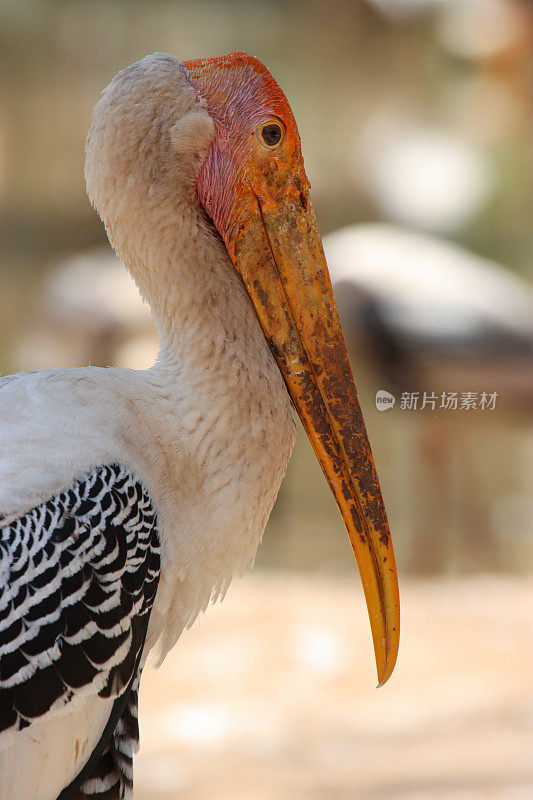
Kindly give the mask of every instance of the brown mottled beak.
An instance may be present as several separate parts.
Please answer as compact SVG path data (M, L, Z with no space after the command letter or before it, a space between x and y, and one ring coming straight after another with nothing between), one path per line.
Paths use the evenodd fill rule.
M246 285L262 327L282 373L291 396L341 511L356 557L368 606L380 686L387 680L395 666L399 641L399 599L395 563L387 520L376 471L350 367L315 216L308 195L308 183L303 166L298 129L286 97L263 64L246 53L235 53L217 58L183 62L181 68L213 118L216 134L199 174L197 185L199 200L212 219ZM271 141L263 137L263 124L272 123L284 132L281 139Z
M396 567L387 519L377 474L350 366L317 224L307 190L300 182L289 187L284 186L283 198L276 200L268 193L261 197L253 190L257 205L231 243L232 255L254 305L265 335L274 354L296 408L339 507L354 551L367 602L380 686L391 676L396 661L399 643L399 600Z

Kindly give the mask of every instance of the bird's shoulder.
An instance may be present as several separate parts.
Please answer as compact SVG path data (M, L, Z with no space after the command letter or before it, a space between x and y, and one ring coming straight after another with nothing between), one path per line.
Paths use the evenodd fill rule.
M0 515L15 516L28 510L54 493L62 490L74 477L82 474L94 465L124 460L123 443L128 433L129 386L134 371L88 367L71 369L67 368L33 372L23 372L0 377Z

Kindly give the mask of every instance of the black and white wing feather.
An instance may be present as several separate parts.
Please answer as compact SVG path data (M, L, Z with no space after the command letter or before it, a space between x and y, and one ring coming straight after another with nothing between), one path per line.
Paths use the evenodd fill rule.
M110 727L114 728L113 733L106 741L101 743L100 752L95 753L84 769L74 782L74 786L68 786L57 800L81 800L125 800L133 797L133 757L139 748L138 705L138 691L141 674L139 670L127 695L127 701L123 705L117 723L112 718Z
M103 698L119 698L134 687L151 610L157 589L160 565L160 550L156 516L147 493L138 479L118 464L96 468L64 491L2 527L0 519L0 746L34 721L66 711L82 696L96 694ZM127 705L126 697L117 717L117 725Z

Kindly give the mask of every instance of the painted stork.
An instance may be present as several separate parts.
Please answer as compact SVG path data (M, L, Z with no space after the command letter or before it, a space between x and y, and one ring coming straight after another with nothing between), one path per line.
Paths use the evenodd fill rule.
M0 464L0 799L131 798L133 754L138 743L137 692L142 668L153 647L160 662L182 633L253 559L287 465L295 437L291 397L340 508L355 553L368 606L380 685L389 678L396 659L399 633L399 605L393 551L378 480L348 360L305 175L296 123L284 94L263 65L240 52L218 58L181 62L166 54L153 54L119 72L97 103L87 140L85 174L89 196L104 222L111 242L152 309L160 340L159 358L148 371L87 367L11 375L1 379Z

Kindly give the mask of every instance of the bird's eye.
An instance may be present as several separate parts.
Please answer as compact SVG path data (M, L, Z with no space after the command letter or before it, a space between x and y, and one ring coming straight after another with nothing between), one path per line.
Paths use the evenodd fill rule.
M273 149L277 147L283 138L284 129L281 123L276 120L267 120L259 125L256 131L257 136L262 144L269 149Z

